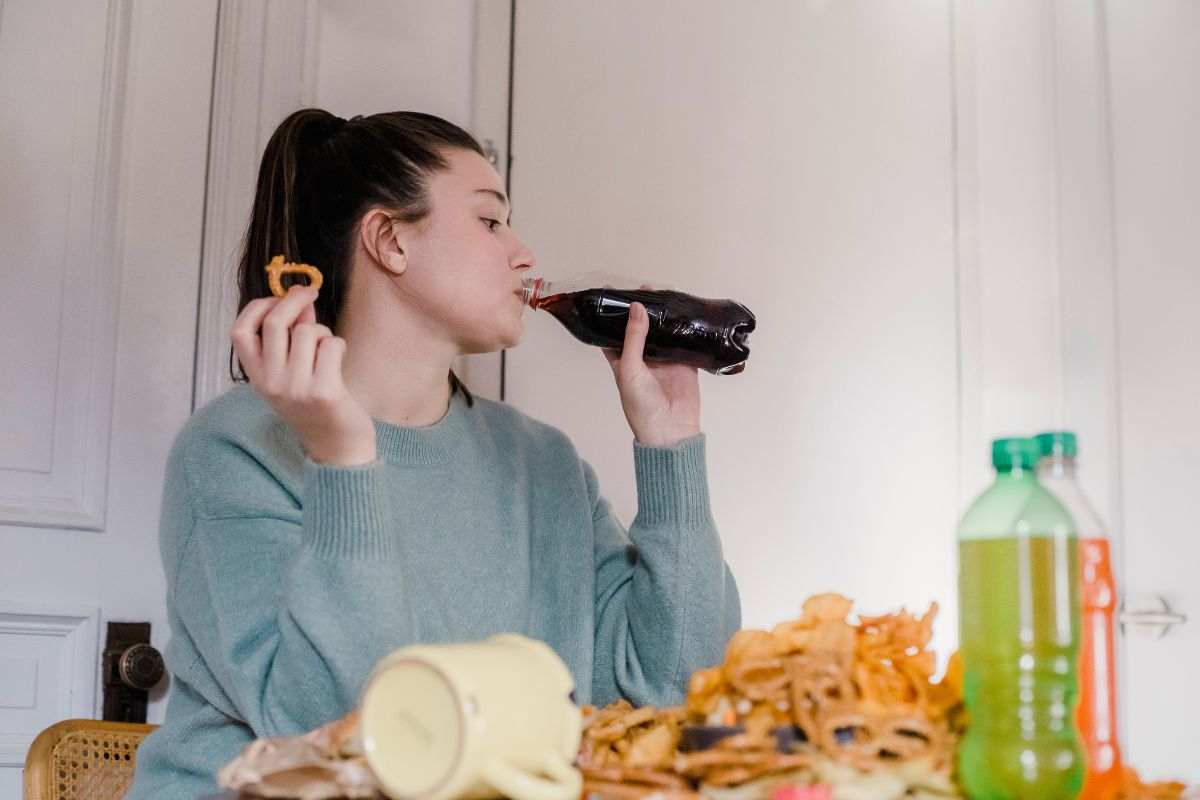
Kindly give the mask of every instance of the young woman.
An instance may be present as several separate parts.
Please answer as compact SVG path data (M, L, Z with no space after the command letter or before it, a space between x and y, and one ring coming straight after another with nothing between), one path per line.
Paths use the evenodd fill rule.
M172 635L165 657L173 677L165 724L140 747L133 799L194 798L214 790L214 773L255 738L301 733L350 711L374 662L409 643L477 640L499 632L520 632L550 643L575 675L577 701L602 704L623 696L638 704L679 702L692 671L718 662L740 619L738 595L710 514L696 369L642 361L648 315L635 305L621 355L607 353L633 440L639 512L627 534L600 493L595 475L563 434L505 405L474 398L449 369L455 356L511 348L522 336L521 282L535 258L512 230L502 181L469 133L437 117L407 111L346 119L309 108L286 118L265 149L239 273L240 313L230 335L243 383L198 412L179 435L168 465L160 531ZM277 254L321 268L323 288L292 286L282 300L271 296L264 267Z

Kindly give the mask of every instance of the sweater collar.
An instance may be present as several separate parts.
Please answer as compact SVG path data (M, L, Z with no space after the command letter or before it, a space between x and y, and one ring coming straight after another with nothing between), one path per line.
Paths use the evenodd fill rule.
M466 424L466 404L461 392L452 392L447 413L437 422L427 427L410 427L397 425L374 418L378 456L382 460L396 465L415 466L442 464L451 462L454 451L462 440Z

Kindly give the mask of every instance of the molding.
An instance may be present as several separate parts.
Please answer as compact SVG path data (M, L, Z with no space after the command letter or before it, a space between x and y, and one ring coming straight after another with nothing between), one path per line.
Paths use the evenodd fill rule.
M59 655L59 673L66 683L67 692L59 694L60 705L52 711L52 721L81 717L95 717L98 675L100 609L96 607L8 606L0 611L0 645L8 635L37 635L63 639ZM40 731L22 732L0 731L0 768L23 766L29 746Z
M982 351L978 226L979 203L978 194L975 76L975 24L973 0L953 0L950 6L951 43L951 99L953 142L954 230L956 269L958 336L958 495L960 508L965 508L971 501L980 484L981 470L972 466L981 459L980 443L983 439L981 417Z
M9 768L19 768L24 766L26 756L36 735L32 736L20 734L0 734L0 769Z
M98 76L91 56L79 49L80 90L73 100L77 115L70 176L72 196L80 198L67 223L59 329L61 343L56 370L52 463L48 471L6 469L5 487L0 493L0 524L102 531L105 523L109 449L121 282L121 229L124 220L119 211L121 124L123 118L131 5L129 0L110 0L104 7L105 30ZM75 15L73 36L88 37L89 14ZM78 117L90 116L95 107L94 128L79 124Z
M302 3L279 0L222 0L219 4L210 132L208 177L206 187L193 401L193 410L224 392L230 385L228 332L237 314L236 266L243 233L250 213L261 154L276 125L287 113L303 105L304 83L312 69L305 60L307 16L316 12L315 0Z
M300 106L311 107L317 104L319 68L320 18L320 0L305 0L305 23L304 40L301 58L301 73Z
M515 2L496 2L492 0L475 0L474 48L470 126L472 134L486 146L489 141L496 155L496 168L510 187L509 175L512 159L509 149L510 73L511 36ZM500 352L460 357L456 362L455 369L473 393L492 400L500 400L503 364Z

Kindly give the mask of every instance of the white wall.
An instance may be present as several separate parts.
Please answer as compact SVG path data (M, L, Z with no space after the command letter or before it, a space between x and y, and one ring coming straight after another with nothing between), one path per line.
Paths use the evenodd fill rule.
M548 276L609 269L674 284L698 294L739 298L759 315L747 371L736 377L701 376L714 508L731 565L741 584L745 625L762 627L795 615L806 596L829 589L848 593L870 610L941 601L940 641L952 641L958 374L950 33L945 4L808 3L698 4L685 16L670 4L524 2L518 5L513 185L514 225L531 242ZM576 343L551 318L530 317L526 342L509 356L509 398L518 405L565 428L599 472L603 488L628 523L635 509L630 438L601 354Z
M419 110L438 115L464 126L470 126L473 94L472 49L474 44L475 0L445 0L439 3L344 0L319 0L310 23L315 27L310 39L311 57L308 100L341 116L397 110Z

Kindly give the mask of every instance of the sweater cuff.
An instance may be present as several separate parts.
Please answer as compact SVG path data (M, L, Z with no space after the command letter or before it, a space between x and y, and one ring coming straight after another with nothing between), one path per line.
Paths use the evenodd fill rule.
M701 434L669 447L647 447L634 442L635 471L638 497L638 522L649 525L671 523L689 526L712 524L707 479L705 437Z
M361 559L381 559L395 556L398 550L394 533L388 520L380 489L383 464L377 461L367 465L348 467L321 465L306 458L304 468L304 489L303 512L306 545L318 556Z

